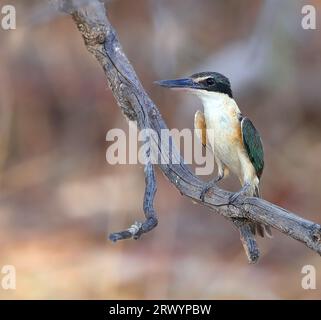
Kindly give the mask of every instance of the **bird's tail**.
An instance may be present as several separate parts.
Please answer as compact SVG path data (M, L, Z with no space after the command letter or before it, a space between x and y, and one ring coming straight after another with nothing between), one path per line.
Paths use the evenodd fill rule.
M268 238L272 238L273 237L272 232L270 226L258 223L254 223L252 224L251 225L251 229L254 235L257 234L264 238L265 234ZM256 185L253 196L256 197L260 198L260 196L259 187L257 186Z

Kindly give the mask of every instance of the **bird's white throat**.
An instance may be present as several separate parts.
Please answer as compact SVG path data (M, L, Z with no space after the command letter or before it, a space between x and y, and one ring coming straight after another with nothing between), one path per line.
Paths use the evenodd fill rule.
M203 104L205 114L212 114L218 112L224 112L222 113L233 111L231 110L239 111L238 107L234 99L229 97L227 94L216 92L212 92L203 90L201 91L195 92L195 93L201 100Z

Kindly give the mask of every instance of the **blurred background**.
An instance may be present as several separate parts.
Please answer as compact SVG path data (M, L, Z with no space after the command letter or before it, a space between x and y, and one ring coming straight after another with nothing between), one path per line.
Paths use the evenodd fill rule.
M0 287L0 298L99 299L123 298L168 299L190 298L200 299L317 299L321 297L321 258L302 244L274 231L274 239L258 239L262 257L257 265L249 265L240 242L238 232L223 218L183 197L167 181L158 169L158 190L155 204L159 217L159 227L137 241L125 241L113 244L107 240L108 233L126 228L134 221L143 218L142 203L144 188L143 167L139 165L109 165L104 158L108 144L105 140L106 132L114 127L128 130L127 122L116 105L99 65L86 50L71 17L58 14L42 1L11 1L17 8L17 30L0 32L0 266L11 264L17 268L17 289L7 291ZM156 87L153 80L178 77L205 70L222 72L230 78L235 97L242 112L251 118L263 137L266 156L266 165L262 180L262 194L264 198L321 224L321 41L321 1L308 0L317 10L317 30L304 30L301 26L303 1L253 0L242 1L232 0L116 0L108 2L110 18L117 31L124 49L147 91L156 103L170 128L192 128L194 113L202 105L195 98ZM317 290L303 290L301 286L301 268L308 264L315 265L317 272ZM220 185L229 190L236 190L240 187L235 179L229 178ZM0 7L9 2L0 0Z

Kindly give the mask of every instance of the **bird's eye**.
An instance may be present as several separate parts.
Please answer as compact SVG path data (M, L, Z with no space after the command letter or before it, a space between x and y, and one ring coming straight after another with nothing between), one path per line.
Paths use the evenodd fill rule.
M207 80L206 78L206 84L210 86L211 86L215 84L215 80L212 78L208 78Z

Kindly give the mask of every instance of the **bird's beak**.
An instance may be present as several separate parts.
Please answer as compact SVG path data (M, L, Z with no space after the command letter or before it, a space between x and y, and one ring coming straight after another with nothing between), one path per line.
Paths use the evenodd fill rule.
M156 81L155 83L163 87L177 89L195 89L199 88L199 87L198 83L194 82L195 81L191 78L183 78L181 79L166 80Z

